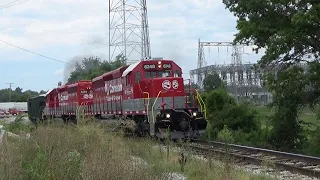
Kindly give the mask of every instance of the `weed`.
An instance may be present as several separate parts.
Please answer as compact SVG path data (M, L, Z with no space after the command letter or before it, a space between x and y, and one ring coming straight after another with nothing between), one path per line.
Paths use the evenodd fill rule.
M160 154L155 142L147 139L127 138L111 132L106 128L94 123L90 123L86 125L70 126L54 123L45 125L39 125L37 129L31 131L31 135L29 139L5 137L4 143L0 146L0 179L32 179L36 180L49 179L130 179L134 180L138 179L151 180L163 179L165 173L176 172L182 172L186 175L188 179L227 179L222 168L216 167L209 169L205 163L199 160L194 159L184 151L182 157L181 153L175 152L171 146L169 158ZM230 170L230 176L234 179L243 179L252 177L244 173L238 171ZM187 157L187 161L183 161L185 157ZM251 176L256 178L259 176Z

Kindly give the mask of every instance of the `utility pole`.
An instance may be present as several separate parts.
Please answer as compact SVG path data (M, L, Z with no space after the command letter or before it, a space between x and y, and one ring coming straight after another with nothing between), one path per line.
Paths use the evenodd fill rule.
M6 83L9 84L9 90L10 88L9 95L9 102L11 102L11 95L12 87L11 89L12 85L13 84L15 83Z

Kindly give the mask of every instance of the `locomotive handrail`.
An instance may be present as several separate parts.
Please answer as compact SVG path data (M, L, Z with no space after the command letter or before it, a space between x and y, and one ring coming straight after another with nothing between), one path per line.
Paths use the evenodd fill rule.
M152 116L153 124L155 122L154 119L154 107L157 101L157 100L162 92L167 91L165 90L160 90L152 106Z
M147 100L148 100L146 112L148 118L148 113L150 101L150 96L149 92L142 92L143 94L147 94ZM145 98L144 97L144 99L145 99Z
M201 109L201 111L205 112L204 113L204 117L207 118L207 115L206 106L201 96L197 90L196 89L197 97L197 98L199 102ZM201 102L203 104L203 108L201 104Z
M143 94L147 94L147 98L142 98L145 99L150 99L150 95L149 92L142 92Z

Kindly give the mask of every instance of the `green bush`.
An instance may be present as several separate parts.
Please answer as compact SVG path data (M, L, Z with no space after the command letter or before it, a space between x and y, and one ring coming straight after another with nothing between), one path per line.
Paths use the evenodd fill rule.
M231 97L226 91L222 89L217 90L213 91L206 95L206 100L208 115L209 127L206 129L212 131L211 133L214 138L216 138L218 132L223 129L225 125L231 129L229 130L236 131L240 130L247 133L258 130L260 127L256 117L257 113L248 103L237 104L234 98Z
M226 143L232 143L234 142L234 138L232 132L228 129L229 128L225 125L223 129L218 133L217 138L220 141Z
M303 150L305 151L304 153L314 156L320 156L320 135L319 130L320 132L320 127L318 126L316 126L316 129L312 131L309 131L305 134L307 134L308 140L304 147L307 147Z

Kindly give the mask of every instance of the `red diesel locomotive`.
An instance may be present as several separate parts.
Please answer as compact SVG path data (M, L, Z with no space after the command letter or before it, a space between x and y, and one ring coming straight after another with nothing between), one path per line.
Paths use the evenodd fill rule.
M95 78L91 81L80 81L76 83L60 86L46 94L46 105L43 112L44 117L61 117L64 121L71 120L76 123L77 121L77 115L83 113L87 116L94 116L98 118L105 115L122 116L135 122L136 128L135 132L140 135L150 134L152 136L163 138L164 132L169 129L171 138L197 137L205 132L207 124L205 114L205 106L198 92L194 89L185 89L181 69L177 64L170 60L149 60L138 62L128 66L124 66Z

